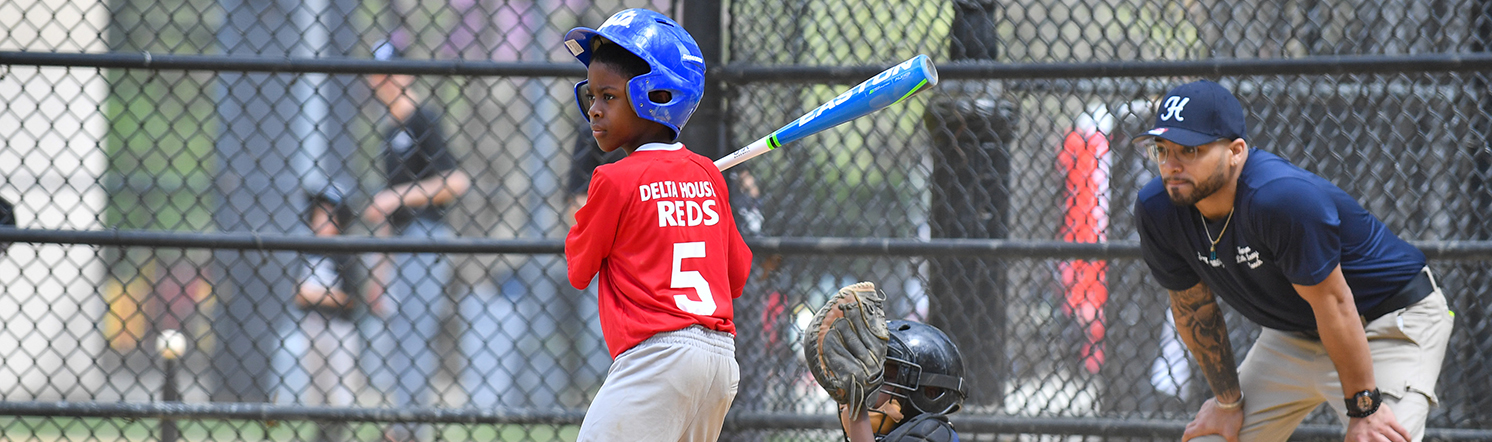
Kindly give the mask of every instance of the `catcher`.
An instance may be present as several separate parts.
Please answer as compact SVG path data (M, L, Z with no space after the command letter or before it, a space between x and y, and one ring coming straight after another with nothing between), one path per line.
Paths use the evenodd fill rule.
M885 298L870 282L862 282L843 288L815 315L804 336L805 358L816 380L840 405L840 419L847 441L856 442L959 441L958 435L945 415L958 411L966 395L961 354L949 338L934 326L899 319L886 324L881 304Z
M350 256L338 255L308 254L306 258L307 266L304 277L298 285L294 300L296 306L304 310L321 313L329 318L349 319L354 305L347 294L354 291L343 275L350 264ZM315 236L339 236L354 218L341 190L333 185L321 189L308 190L306 194L307 208L303 215L303 220Z
M286 377L287 398L292 398L300 405L346 406L353 404L357 382L355 378L357 356L361 348L354 313L362 303L350 297L349 293L358 293L354 278L347 278L355 260L351 255L310 253L305 256L305 266L293 297L298 313L294 330L284 337L284 348L275 356L286 360L276 364L298 364ZM340 235L354 218L343 192L332 184L318 189L308 189L305 194L307 207L302 216L314 236L326 237ZM342 440L350 429L346 423L325 422L318 424L318 440Z

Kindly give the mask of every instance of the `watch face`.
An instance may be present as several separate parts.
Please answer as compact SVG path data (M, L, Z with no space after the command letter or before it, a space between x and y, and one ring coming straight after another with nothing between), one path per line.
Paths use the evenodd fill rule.
M1372 408L1373 402L1371 395L1365 392L1357 395L1356 400L1357 408L1361 410L1367 410Z

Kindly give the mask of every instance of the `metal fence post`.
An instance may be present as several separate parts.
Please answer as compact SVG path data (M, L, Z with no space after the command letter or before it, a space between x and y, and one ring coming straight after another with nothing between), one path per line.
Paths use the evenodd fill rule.
M214 187L218 203L213 217L217 229L224 231L272 231L298 225L297 210L289 205L294 193L286 185L294 175L285 160L298 151L298 142L280 134L290 133L289 115L295 114L290 103L269 103L259 97L288 96L291 92L285 81L272 73L221 73L217 110L224 127L215 141L215 155L220 161ZM269 380L271 352L280 347L275 329L288 302L291 282L259 276L286 274L285 259L268 259L268 252L215 250L215 293L222 305L215 317L213 331L219 344L213 355L214 372L221 381L212 395L214 401L269 401L273 382ZM230 22L244 21L257 32L272 29L268 21L288 21L285 13L273 7L261 12L239 0L220 0ZM219 44L228 55L255 55L255 47L267 46L275 31L249 33L229 26L218 32ZM265 121L256 121L255 115L275 115L278 107L282 113ZM293 39L293 30L282 30L285 39Z
M348 104L347 91L321 74L241 73L221 73L216 108L223 125L215 140L216 161L214 225L220 231L275 233L307 232L299 217L303 186L325 185L333 174L346 174L346 168L322 169L357 148L357 141L347 133L356 112ZM213 320L217 346L212 357L218 381L211 398L218 401L265 401L271 399L286 373L276 371L271 362L277 355L286 360L281 333L293 323L288 309L292 285L289 253L221 250L214 252L215 295L222 302ZM231 26L223 26L217 33L218 46L229 56L344 57L359 38L343 22L353 8L348 0L305 2L254 2L243 0L218 0ZM263 97L293 97L293 100L267 100Z
M732 150L725 144L723 116L723 93L720 80L712 71L722 66L723 42L721 36L721 18L723 11L720 2L708 0L685 0L680 21L700 47L707 68L703 98L687 125L681 132L679 140L696 153L713 159L723 156Z
M684 0L678 19L700 47L706 67L704 95L687 125L680 133L679 141L696 153L712 159L720 158L733 150L727 143L724 119L724 91L717 71L723 64L722 16L724 12L721 2L713 0ZM766 350L758 345L745 332L737 337L737 355L741 369L738 393L732 404L732 410L761 410L764 398L764 387L770 376L771 368L748 362L758 360ZM746 312L759 312L761 307L736 304L736 323L739 330L760 330L762 324ZM759 434L748 430L726 427L720 436L721 441L741 442L761 439ZM739 201L735 176L742 168L725 173L725 177L732 201Z
M164 364L162 388L160 397L162 402L172 403L181 401L181 396L177 384L178 360L186 350L187 346L186 335L175 329L165 329L156 338L156 349ZM173 418L163 417L160 421L160 442L175 442L181 434Z
M1474 90L1478 93L1476 118L1473 128L1477 143L1468 143L1468 154L1475 163L1467 179L1470 210L1462 213L1468 219L1482 220L1470 225L1470 237L1480 241L1492 239L1492 224L1483 217L1492 211L1492 120L1487 113L1492 111L1492 83L1484 73L1473 76ZM1464 385L1459 391L1471 400L1456 401L1452 399L1445 403L1470 405L1461 410L1473 424L1480 426L1492 425L1492 413L1483 406L1477 406L1476 398L1485 398L1492 394L1492 379L1476 373L1486 373L1492 366L1485 357L1478 357L1484 350L1473 342L1458 343L1454 337L1448 351L1450 355L1442 373L1441 385ZM1492 282L1492 275L1485 271L1472 271L1467 277L1463 286L1467 290L1460 295L1469 297L1467 301L1456 303L1457 294L1445 293L1453 310L1457 312L1457 328L1475 324L1486 324L1492 310L1486 307L1487 303L1474 301L1480 298L1477 288L1486 287ZM1482 0L1476 2L1474 11L1479 18L1470 29L1474 34L1473 50L1477 52L1492 52L1492 7L1492 1ZM1472 334L1485 335L1482 330L1473 330Z
M923 122L932 135L933 184L930 214L931 233L934 238L1007 238L1010 160L1005 144L1013 137L1008 105L989 81L948 81L930 104ZM981 258L932 258L930 322L947 332L962 351L970 385L969 403L1000 406L1009 369L1006 363L1006 265L1001 260ZM995 60L998 42L993 20L996 4L991 1L957 1L950 38L950 58L953 62Z

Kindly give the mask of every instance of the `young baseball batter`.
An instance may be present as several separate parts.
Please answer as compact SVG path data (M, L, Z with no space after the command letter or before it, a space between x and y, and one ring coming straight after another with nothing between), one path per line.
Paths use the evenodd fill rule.
M568 32L564 45L588 70L587 80L576 85L577 99L601 151L623 150L629 155L617 162L595 168L585 204L578 213L565 243L570 284L584 290L599 272L598 302L604 336L614 360L606 380L591 404L579 432L579 441L716 441L727 411L737 391L740 370L734 358L733 298L741 296L752 258L736 227L723 178L711 161L673 142L702 97L704 65L698 45L678 23L654 11L631 9L613 15L597 29L577 28Z

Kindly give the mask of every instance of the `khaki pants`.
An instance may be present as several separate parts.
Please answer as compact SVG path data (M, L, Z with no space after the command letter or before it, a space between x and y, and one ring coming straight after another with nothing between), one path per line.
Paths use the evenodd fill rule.
M735 358L733 337L727 333L692 326L680 330L658 334L618 356L586 414L579 432L578 441L679 441L702 442L718 440L726 413L738 389L740 370Z
M1265 328L1239 368L1240 385L1245 397L1244 409L1245 415L1239 441L1285 441L1305 417L1323 402L1331 406L1344 426L1348 421L1340 382L1334 365L1320 341L1299 333L1284 332ZM1437 288L1433 293L1414 305L1385 315L1367 324L1365 330L1372 355L1376 383L1383 396L1383 405L1392 410L1400 424L1410 431L1414 441L1422 440L1429 409L1438 402L1434 392L1452 327L1452 318L1441 290ZM1223 442L1222 436L1211 435L1191 439L1194 441Z

